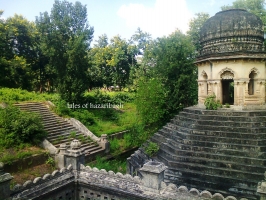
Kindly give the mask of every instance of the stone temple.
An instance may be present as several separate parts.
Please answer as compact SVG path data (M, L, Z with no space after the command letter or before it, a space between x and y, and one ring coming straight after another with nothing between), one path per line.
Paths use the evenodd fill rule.
M212 192L218 191L224 195L231 195L239 198L258 199L257 184L262 178L266 169L266 127L265 84L266 74L265 63L266 55L264 49L264 37L263 24L260 18L242 9L234 9L219 12L205 22L200 32L200 41L201 48L195 64L198 68L198 105L184 109L152 137L150 141L158 143L160 147L155 160L162 162L168 167L164 174L165 182L174 184L178 186L182 184L189 188L206 189ZM137 173L147 159L144 148L141 148L128 158L128 170L130 174ZM217 99L224 105L229 104L231 108L223 108L216 110L205 110L204 103L206 97L214 93Z
M264 36L263 23L258 17L244 10L228 10L217 13L214 17L211 17L203 26L200 33L200 43L202 48L197 59L196 63L198 67L198 96L199 104L203 104L207 95L215 93L218 100L223 104L229 104L241 106L258 105L265 105L265 84L266 74L265 67Z

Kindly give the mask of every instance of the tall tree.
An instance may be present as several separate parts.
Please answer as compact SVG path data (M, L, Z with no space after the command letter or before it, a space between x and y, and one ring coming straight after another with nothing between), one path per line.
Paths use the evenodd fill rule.
M98 39L97 41L96 39L96 45L95 43L94 47L103 48L107 46L108 44L108 38L106 34L102 34L104 35L100 35Z
M92 79L93 85L102 87L104 85L108 86L117 85L121 88L125 87L129 81L130 71L132 67L136 64L135 53L134 46L130 45L126 40L117 35L112 38L107 46L100 47L99 43L100 39L98 42L89 54L91 58L92 67L88 69Z
M146 32L144 32L138 27L137 31L135 33L131 38L131 40L137 43L138 51L139 49L138 55L143 55L144 52L147 46L151 40L152 38L151 39L151 34L150 34Z
M56 82L57 89L62 98L68 102L77 102L82 96L84 91L88 88L87 77L88 61L87 54L93 35L93 28L89 26L87 19L87 11L86 6L83 6L79 1L74 4L64 1L55 0L50 16L47 12L41 14L36 20L37 26L42 38L42 50L45 55L50 58L49 63L55 70L57 75Z
M0 62L1 78L0 85L8 87L19 87L25 89L32 90L34 86L34 79L36 78L34 68L38 62L38 57L37 48L38 44L36 39L38 34L34 23L30 22L20 15L15 14L13 17L10 17L5 20L1 19L0 22L0 46L1 50L0 57Z
M159 107L163 108L160 118L156 117L157 121L153 123L159 123L164 122L170 118L180 110L185 107L195 104L197 100L197 75L196 66L194 65L195 51L194 47L189 37L183 34L178 30L167 37L159 38L152 42L145 51L143 61L146 65L147 73L144 75L149 77L149 79L156 79L157 82L160 81L164 88L159 90L165 94L164 105ZM143 95L140 99L147 99L145 95L155 94L147 91L145 94L145 87L139 87L137 93ZM148 106L146 110L153 109L152 105L146 104ZM145 82L147 83L146 87L151 87L151 82ZM147 112L143 118L148 116ZM141 82L141 86L146 83ZM160 98L159 102L162 102Z

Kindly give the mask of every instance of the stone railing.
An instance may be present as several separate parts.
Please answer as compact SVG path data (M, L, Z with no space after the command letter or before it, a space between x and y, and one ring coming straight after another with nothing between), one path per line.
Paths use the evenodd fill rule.
M128 174L116 173L102 169L92 168L88 166L84 166L84 155L80 147L80 142L77 140L73 140L69 148L62 152L64 166L60 171L56 170L51 174L47 174L42 177L38 177L33 180L26 181L23 185L17 185L10 191L10 183L12 176L7 173L3 173L3 165L0 163L0 195L2 199L11 199L15 200L22 199L69 199L73 200L82 199L97 199L102 200L106 199L127 200L140 200L144 199L157 200L169 199L176 200L201 200L205 199L226 200L236 200L236 198L232 196L225 197L219 193L212 194L208 191L200 191L194 188L189 190L187 187L183 186L178 187L172 183L168 184L164 182L164 173L167 168L164 164L157 161L149 161L142 166L139 170L139 176L132 176ZM266 189L266 182L258 184L258 192L262 195L261 199L265 199ZM245 200L243 197L241 200Z
M102 134L100 138L94 135L91 131L87 129L87 127L83 125L80 121L74 118L70 118L68 119L64 119L68 122L82 133L87 136L89 136L92 140L96 142L104 149L105 149L105 153L109 153L110 149L110 145L107 139L107 135L106 134Z

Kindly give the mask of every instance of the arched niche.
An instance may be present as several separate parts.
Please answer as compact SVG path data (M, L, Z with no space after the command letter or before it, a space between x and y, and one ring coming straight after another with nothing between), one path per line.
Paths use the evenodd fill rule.
M222 103L225 104L234 104L234 80L235 76L234 71L229 68L225 68L218 74L220 74L222 90Z
M250 70L249 77L248 90L248 94L250 95L254 95L255 91L255 80L257 77L259 72L258 71L256 68L254 68Z
M207 73L203 70L201 74L202 78L202 83L203 81L202 87L202 91L203 95L208 95L208 82L207 84L208 77Z

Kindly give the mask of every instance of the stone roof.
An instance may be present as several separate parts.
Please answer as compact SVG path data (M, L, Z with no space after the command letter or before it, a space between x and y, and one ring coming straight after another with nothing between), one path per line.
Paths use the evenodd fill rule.
M264 38L263 23L259 17L245 10L241 9L231 9L216 13L216 15L208 19L204 24L201 29L200 34L200 39L201 49L199 53L198 60L215 57L228 56L233 54L238 55L255 54L260 57L265 57L264 48L263 41L264 43Z

